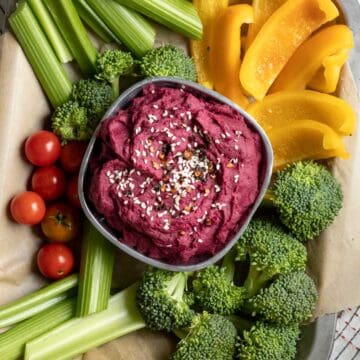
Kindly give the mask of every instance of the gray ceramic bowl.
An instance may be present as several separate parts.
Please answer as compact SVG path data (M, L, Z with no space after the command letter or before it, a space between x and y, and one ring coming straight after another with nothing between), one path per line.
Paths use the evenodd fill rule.
M79 175L79 195L82 207L88 219L102 235L118 248L133 257L142 262L158 268L174 271L195 271L206 267L220 260L231 248L244 231L261 202L270 181L272 171L273 157L271 145L266 135L262 129L251 116L228 99L215 92L195 83L172 78L155 78L142 81L136 84L123 93L114 103L104 116L104 120L113 115L120 109L127 107L133 99L137 97L145 86L152 84L176 88L184 87L189 90L202 94L209 98L228 105L244 116L248 124L260 134L263 144L264 158L260 192L248 216L237 232L222 250L213 256L199 262L183 265L174 265L151 258L122 243L119 235L107 225L105 220L101 215L97 213L87 197L87 188L86 179L88 179L88 165L97 141L96 134L91 139L83 160Z

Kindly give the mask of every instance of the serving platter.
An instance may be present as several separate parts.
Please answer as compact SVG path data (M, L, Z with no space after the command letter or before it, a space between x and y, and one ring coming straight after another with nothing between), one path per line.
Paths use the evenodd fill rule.
M301 340L299 343L299 351L297 357L298 360L325 360L329 359L331 352L335 333L336 321L336 314L330 314L322 317L316 321L304 327L302 333ZM358 0L345 0L339 5L343 10L345 20L353 30L356 44L349 62L356 82L359 87L360 84L360 63L358 60L360 57L360 34L359 30L360 8ZM0 0L0 31L2 32L6 30L6 21L7 17L11 12L15 4L15 0Z

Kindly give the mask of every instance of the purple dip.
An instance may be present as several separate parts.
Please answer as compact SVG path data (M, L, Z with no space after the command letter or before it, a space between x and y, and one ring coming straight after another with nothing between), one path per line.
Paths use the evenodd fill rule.
M175 264L187 264L197 258L206 258L220 251L242 224L259 193L263 150L260 136L246 122L242 116L231 107L183 90L151 85L125 109L103 122L99 131L100 150L92 160L92 175L90 181L90 199L99 213L103 215L109 225L122 234L120 241L150 257Z

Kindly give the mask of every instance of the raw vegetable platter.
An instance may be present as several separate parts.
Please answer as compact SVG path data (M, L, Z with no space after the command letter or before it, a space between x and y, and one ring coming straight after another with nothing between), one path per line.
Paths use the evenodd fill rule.
M326 351L324 347L320 347L325 345L323 339L319 339L318 336L311 337L311 341L308 342L310 336L306 334L312 334L312 336L314 332L314 328L316 329L315 333L322 333L326 331L329 333L328 340L331 340L333 332L334 316L333 318L332 316L327 318L321 319L314 324L313 324L309 326L303 327L303 333L302 337L300 341L300 350L297 356L299 356L297 358L311 359L312 358L317 359L321 359L321 355L325 359L327 355L326 356ZM96 289L89 287L89 284L87 284L88 287L84 286L83 291L90 291L87 293L88 297L83 296L84 300L88 303L84 303L81 308L82 308L83 314L79 314L84 316L94 311L94 310L95 309L91 309L91 296L97 297L96 296ZM64 98L60 101L58 97L59 94L55 92L51 95L47 94L50 100L54 105L54 107L64 102ZM109 250L104 250L103 258L102 261L107 262L105 261L109 262L109 259L111 256L112 249L107 249ZM79 64L80 68L85 72L88 72L87 67L90 66L88 62L84 61L83 63ZM103 309L101 307L105 308L104 301L103 299L100 299L100 303L97 304L98 308L95 311L99 311ZM67 284L63 286L68 287L70 288L73 287L74 282L73 278L68 278L71 280L67 280ZM138 50L139 51L143 51L140 49L138 49L135 47L139 44L134 44L135 48L131 49L134 54L136 54ZM182 46L186 43L181 40L180 41L178 37L177 40L177 44L181 44ZM308 352L309 344L312 343L312 347L311 354ZM114 37L114 34L102 34L103 37L110 36L110 35ZM104 279L108 278L108 274L102 274L103 277L104 275ZM102 264L101 264L97 266L105 266L105 267L101 268L106 270L106 265ZM331 346L330 341L326 347L327 347L328 351L330 347ZM64 133L59 133L58 131L58 136L60 137L64 135ZM76 52L76 50L72 49L71 48L70 52ZM61 55L60 56L64 55L65 57L69 55L65 53ZM243 104L238 101L239 105L247 106ZM31 315L36 316L30 312L27 316ZM319 353L317 353L317 347L319 346ZM92 57L91 53L88 57L88 59ZM101 245L102 248L107 247L102 244ZM56 311L61 312L58 307ZM206 84L205 85L209 86L210 85L204 82L202 82ZM51 241L51 236L47 236ZM65 95L61 94L60 94L60 100L62 95L63 96ZM350 7L349 3L345 5ZM218 88L221 89L221 83ZM230 97L231 97L231 94L226 94ZM41 342L40 344L39 351L41 348ZM305 352L303 350L304 348L307 349ZM121 42L125 43L125 39ZM226 89L222 91L226 93ZM59 240L55 239L55 243ZM109 263L108 262L107 267L109 268ZM88 229L85 229L85 235L87 230ZM36 348L36 341L35 343L35 350ZM48 89L51 93L51 88L50 90ZM28 158L31 157L32 156L28 156ZM33 189L34 191L34 185L33 187L32 191ZM65 140L69 140L67 139L62 139ZM98 240L94 240L95 242ZM110 264L112 260L110 260ZM42 197L46 197L46 194L45 196ZM318 341L319 345L317 344ZM81 3L81 1L78 2ZM191 34L194 35L194 33ZM355 67L354 70L356 70ZM99 244L96 245L99 246ZM94 3L95 5L95 0ZM43 230L45 233L44 229ZM90 246L92 245L87 245ZM95 269L97 268L92 268ZM105 302L106 304L106 299ZM141 327L140 325L139 328ZM33 357L28 357L31 358Z

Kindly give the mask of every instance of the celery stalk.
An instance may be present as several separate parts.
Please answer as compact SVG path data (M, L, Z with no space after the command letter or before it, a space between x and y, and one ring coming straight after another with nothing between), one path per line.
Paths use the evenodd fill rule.
M85 0L74 0L74 4L78 12L80 17L99 37L102 40L106 43L115 42L120 44L121 42L116 36L105 24L92 9L89 5Z
M27 0L34 14L41 25L42 28L53 48L58 58L62 63L66 63L72 61L73 57L71 52L53 20L50 14L45 6L41 0Z
M33 316L58 303L74 294L74 290L78 282L78 275L74 274L57 281L38 290L15 301L0 307L0 328L7 327Z
M23 357L26 343L55 328L65 322L70 320L75 315L75 299L67 299L58 304L57 304L33 317L17 325L0 335L0 349L1 359L6 360L16 360Z
M87 2L104 22L122 42L126 47L138 57L141 57L153 47L155 39L155 30L141 15L119 4L112 0L88 0Z
M67 101L72 91L72 84L68 76L47 39L40 26L30 7L26 2L22 2L10 17L9 20L10 25L18 40L42 87L53 107L57 107Z
M135 284L125 290L111 297L108 309L104 311L82 318L75 318L63 324L49 332L27 343L24 358L26 360L45 360L54 359L59 360L70 359L93 348L140 329L145 328L146 325L139 312L136 305L136 294L137 284Z
M92 75L95 71L95 65L97 57L97 51L92 43L72 1L73 0L43 0L54 19L58 27L70 49L83 74L87 76Z
M115 0L122 5L130 8L141 13L146 16L183 35L190 38L197 40L201 39L203 31L202 24L195 7L190 1L186 0Z
M84 316L107 309L110 296L110 291L114 262L115 251L111 243L106 240L87 220L84 226L84 236L82 248L78 295L77 312L77 316Z

